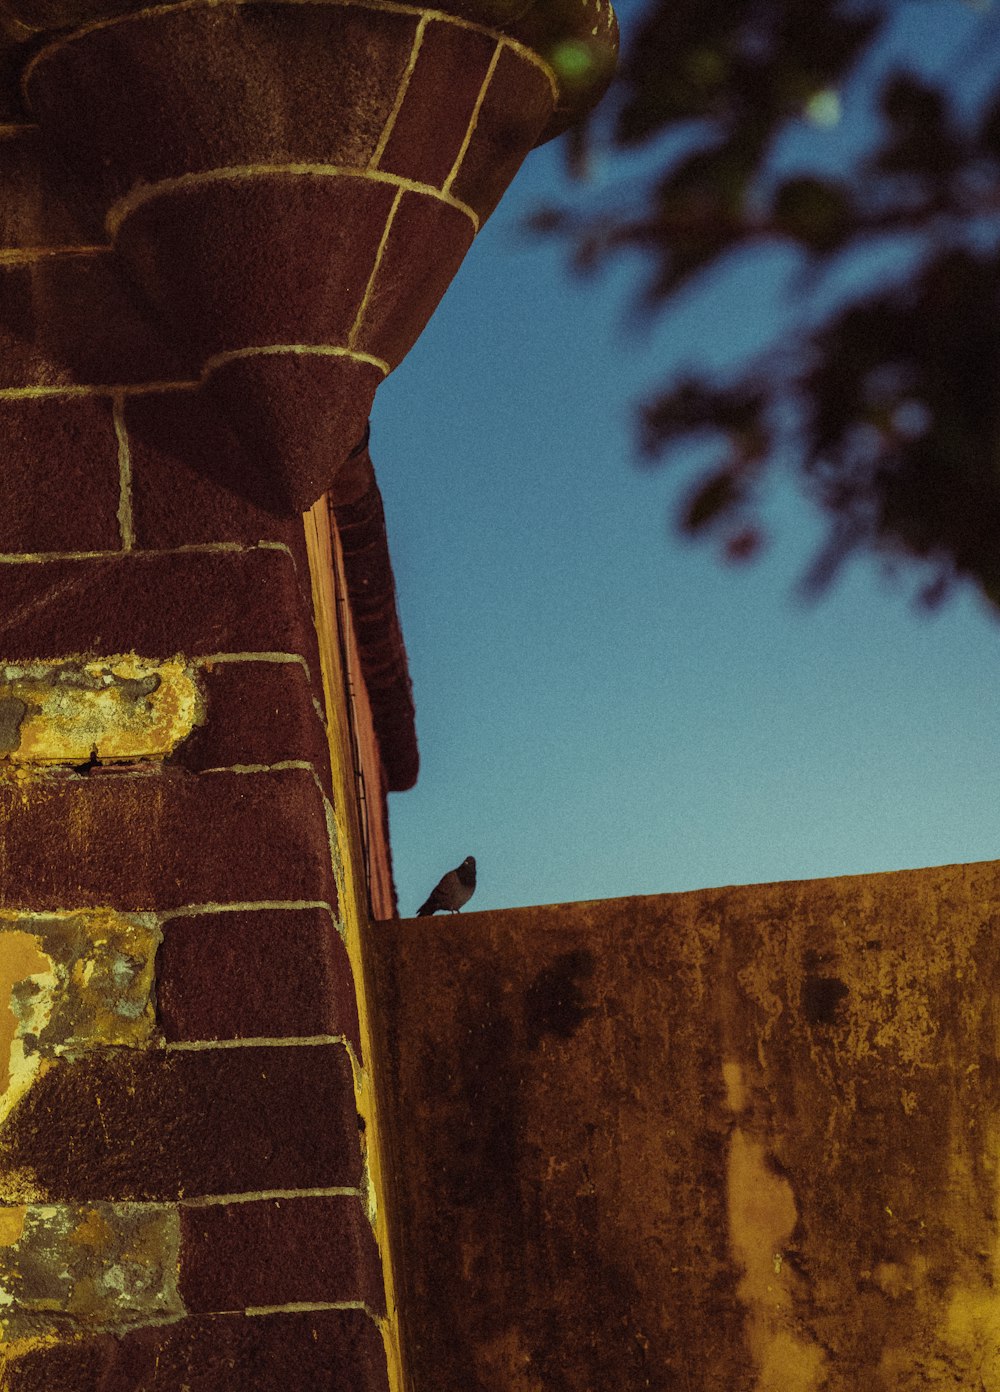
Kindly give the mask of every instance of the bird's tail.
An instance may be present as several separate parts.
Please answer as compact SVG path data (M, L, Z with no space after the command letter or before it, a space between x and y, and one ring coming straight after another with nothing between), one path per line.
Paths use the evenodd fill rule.
M431 916L435 911L435 906L433 903L433 896L431 896L417 911L415 916Z

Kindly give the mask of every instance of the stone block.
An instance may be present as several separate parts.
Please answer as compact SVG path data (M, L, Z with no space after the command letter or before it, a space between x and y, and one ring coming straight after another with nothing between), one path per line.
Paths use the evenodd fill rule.
M110 398L64 396L20 399L0 399L0 438L3 442L3 473L4 505L0 513L0 553L38 553L116 550L122 545L118 516L120 497L119 450Z
M302 545L302 527L300 517L279 516L245 497L244 484L259 468L258 461L203 391L176 391L129 397L124 413L131 463L132 515L136 547L161 548L220 541L257 542L267 540L282 542L297 551Z
M504 47L480 109L472 137L451 187L451 192L474 208L483 222L491 214L528 153L539 138L554 111L554 96L549 76L543 68L513 48Z
M473 239L475 230L469 217L457 208L429 195L407 190L400 199L355 338L355 347L385 360L393 368L405 356L425 326L458 269Z
M0 1210L0 1328L6 1343L73 1332L83 1333L111 1326L121 1329L178 1319L185 1313L178 1291L179 1214L175 1206L89 1203L85 1204L27 1205Z
M280 549L260 548L227 551L215 550L148 554L138 551L97 559L47 561L40 563L0 563L0 656L9 663L136 652L161 660L182 653L189 657L222 652L289 652L302 654L315 673L316 639L293 558Z
M376 1313L384 1313L383 1285L378 1251L370 1225L358 1196L303 1196L181 1208L180 1290L186 1309L192 1313L271 1307L297 1303L325 1303L360 1301Z
M417 60L378 167L407 178L441 188L459 156L497 41L496 37L475 29L458 26L439 16L427 22Z
M271 345L339 345L346 348L396 191L392 184L362 175L265 170L195 181L132 199L117 230L115 244L146 298L196 352L202 362L218 354Z
M235 1314L197 1316L163 1328L139 1330L117 1339L110 1335L26 1351L12 1361L7 1373L9 1392L136 1392L176 1392L187 1385L191 1392L274 1392L388 1392L385 1354L378 1328L368 1316L358 1310L325 1310L250 1317Z
M166 1202L209 1195L360 1185L362 1173L351 1066L343 1045L251 1046L185 1051L108 1050L55 1064L39 1076L8 1119L0 1136L0 1199L6 1203L32 1202L139 1201Z
M334 481L344 459L364 437L375 392L384 375L383 366L348 355L295 351L235 357L212 369L206 388L233 422L255 467L241 475L239 489L254 503L297 519Z
M194 772L222 767L264 765L293 760L309 762L331 797L330 747L308 676L300 663L255 661L210 664L199 669L199 682L204 704L204 719L175 751L174 762Z
M0 664L0 760L34 766L86 764L90 760L106 763L166 758L190 733L202 716L202 703L194 672L178 661L155 663L130 654L88 662L61 660L20 665Z
M123 282L116 257L110 252L56 255L24 263L0 264L0 389L35 387L130 385L150 381L187 380L196 375L167 340L156 323L142 316L133 292Z
M0 823L5 828L0 848L0 906L46 911L70 904L92 907L110 903L127 912L166 910L207 903L318 902L337 904L323 794L307 770L193 775L139 768L131 771L94 771L87 775L52 775L0 781Z
M151 10L125 23L96 28L48 51L32 69L27 86L28 100L50 139L101 188L107 204L138 185L213 169L310 163L364 169L376 147L410 56L419 15L347 5L273 5Z
M8 1113L54 1059L100 1047L146 1047L156 1035L153 1000L154 960L162 936L155 919L102 908L44 915L14 910L0 911L0 999L6 1007L0 1015L0 1120Z
M0 204L0 251L101 244L107 240L99 219L85 219L66 195L67 170L53 159L37 125L0 126L0 187L4 191Z
M353 977L344 944L328 911L321 909L262 909L225 911L170 918L164 926L164 942L159 955L157 999L160 1025L168 1041L344 1035L360 1055L359 1029Z

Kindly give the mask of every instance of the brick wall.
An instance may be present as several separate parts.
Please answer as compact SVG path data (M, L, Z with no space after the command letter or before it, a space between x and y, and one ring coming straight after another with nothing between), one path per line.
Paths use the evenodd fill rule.
M0 1137L0 1280L9 1392L110 1389L332 1388L367 1392L386 1387L385 1299L354 1085L365 1091L357 999L344 939L346 828L336 797L309 560L301 518L280 518L233 490L253 466L244 445L198 390L163 334L143 320L109 252L75 221L45 173L35 128L5 128L0 139L5 245L0 254L0 429L5 501L0 531L0 981L12 1011L0 1050L7 1085Z
M4 1392L296 1392L381 1392L401 1385L364 981L368 911L394 913L384 794L416 777L411 706L375 480L314 502L356 455L376 385L412 344L525 154L596 99L611 69L572 91L549 60L567 34L612 55L615 20L602 0L540 6L515 18L493 0L443 11L393 3L121 5L120 0L0 0L0 845L0 1325Z
M186 441L218 441L218 427L195 425L177 397L122 403L84 396L6 400L10 497L0 575L0 707L12 712L0 790L0 906L22 1087L0 1133L0 1185L7 1242L0 1249L0 1282L9 1293L10 1392L179 1387L195 1368L199 1390L236 1387L233 1368L252 1369L254 1388L333 1387L365 1392L386 1386L380 1320L386 1310L352 1084L362 1056L354 984L345 946L329 743L305 538L300 520L279 521L208 482L183 460ZM132 404L155 417L156 429L134 448ZM39 507L34 484L43 474L63 506ZM65 498L80 497L80 517L68 524ZM10 948L28 942L33 954L19 967ZM66 735L85 726L91 749ZM154 725L161 753L147 754Z

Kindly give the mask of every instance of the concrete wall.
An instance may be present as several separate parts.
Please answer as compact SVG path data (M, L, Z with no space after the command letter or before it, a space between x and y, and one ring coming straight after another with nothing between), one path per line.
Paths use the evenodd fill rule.
M998 1239L1000 868L998 863L388 923L373 938L378 1067L399 1231L397 1273L415 1392L918 1392L995 1392L1000 1386L1000 1243Z

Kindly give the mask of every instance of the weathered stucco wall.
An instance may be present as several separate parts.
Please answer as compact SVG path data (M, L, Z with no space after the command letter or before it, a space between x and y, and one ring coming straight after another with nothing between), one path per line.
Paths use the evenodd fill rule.
M1000 1243L996 1218L999 1139L1000 862L381 924L373 941L377 1051L398 1228L397 1278L415 1392L678 1392L996 1392L1000 1387Z

